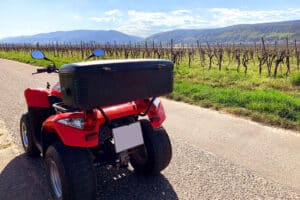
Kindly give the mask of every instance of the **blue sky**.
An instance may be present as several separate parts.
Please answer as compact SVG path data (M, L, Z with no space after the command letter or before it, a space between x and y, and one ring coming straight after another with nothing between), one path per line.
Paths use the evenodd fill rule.
M158 32L176 29L193 28L213 28L245 23L254 23L300 19L300 0L239 0L235 1L207 0L153 0L149 1L135 0L72 0L51 0L47 1L37 0L1 0L0 3L0 38L14 36L29 35L46 32L82 29L105 30L117 30L128 34L140 36L148 36Z

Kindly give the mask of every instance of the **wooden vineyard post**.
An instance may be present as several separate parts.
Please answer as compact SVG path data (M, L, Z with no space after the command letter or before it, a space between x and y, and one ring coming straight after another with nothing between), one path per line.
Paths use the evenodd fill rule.
M240 70L241 59L240 56L240 50L239 49L235 49L235 58L237 62L237 72L241 71Z
M212 66L212 62L214 54L213 53L211 48L210 47L209 43L207 41L207 54L209 58L209 66L208 70L211 70Z
M295 50L295 54L297 67L297 71L299 71L300 59L300 53L297 48L297 42L295 39L294 43L295 47L294 46Z
M287 66L286 77L290 72L290 54L289 47L288 38L286 38L286 56L285 54L286 62L286 68Z
M285 56L285 52L283 51L279 52L281 51L278 49L277 58L276 57L274 72L273 77L275 78L277 77L278 69L280 63L283 62Z
M219 71L221 71L223 58L223 49L222 44L220 47L218 44L217 48L214 48L214 55L217 59L217 62Z
M246 50L243 54L242 58L242 62L244 69L245 67L244 72L246 76L248 69L248 62L250 59L249 60L248 50Z

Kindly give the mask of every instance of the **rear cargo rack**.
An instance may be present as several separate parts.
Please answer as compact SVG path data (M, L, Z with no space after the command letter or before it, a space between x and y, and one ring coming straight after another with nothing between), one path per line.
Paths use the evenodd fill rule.
M55 103L51 106L54 108L56 112L70 112L79 111L79 109L72 107L68 105L63 102L58 102L60 103Z

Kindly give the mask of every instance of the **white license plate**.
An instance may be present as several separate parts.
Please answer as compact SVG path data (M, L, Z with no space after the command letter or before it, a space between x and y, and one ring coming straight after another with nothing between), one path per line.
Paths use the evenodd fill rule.
M115 128L112 130L113 132L114 141L116 153L118 153L131 148L144 144L142 132L140 122L137 122L132 124Z

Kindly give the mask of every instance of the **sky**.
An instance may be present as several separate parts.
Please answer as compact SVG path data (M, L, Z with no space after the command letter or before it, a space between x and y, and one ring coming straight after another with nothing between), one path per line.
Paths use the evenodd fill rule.
M160 32L178 29L200 29L224 27L237 24L270 22L292 20L296 20L300 19L300 0L226 0L164 0L153 0L149 1L137 0L53 0L46 1L37 0L0 0L0 38L25 35L31 35L41 33L84 29L97 30L116 30L127 34L145 37Z

